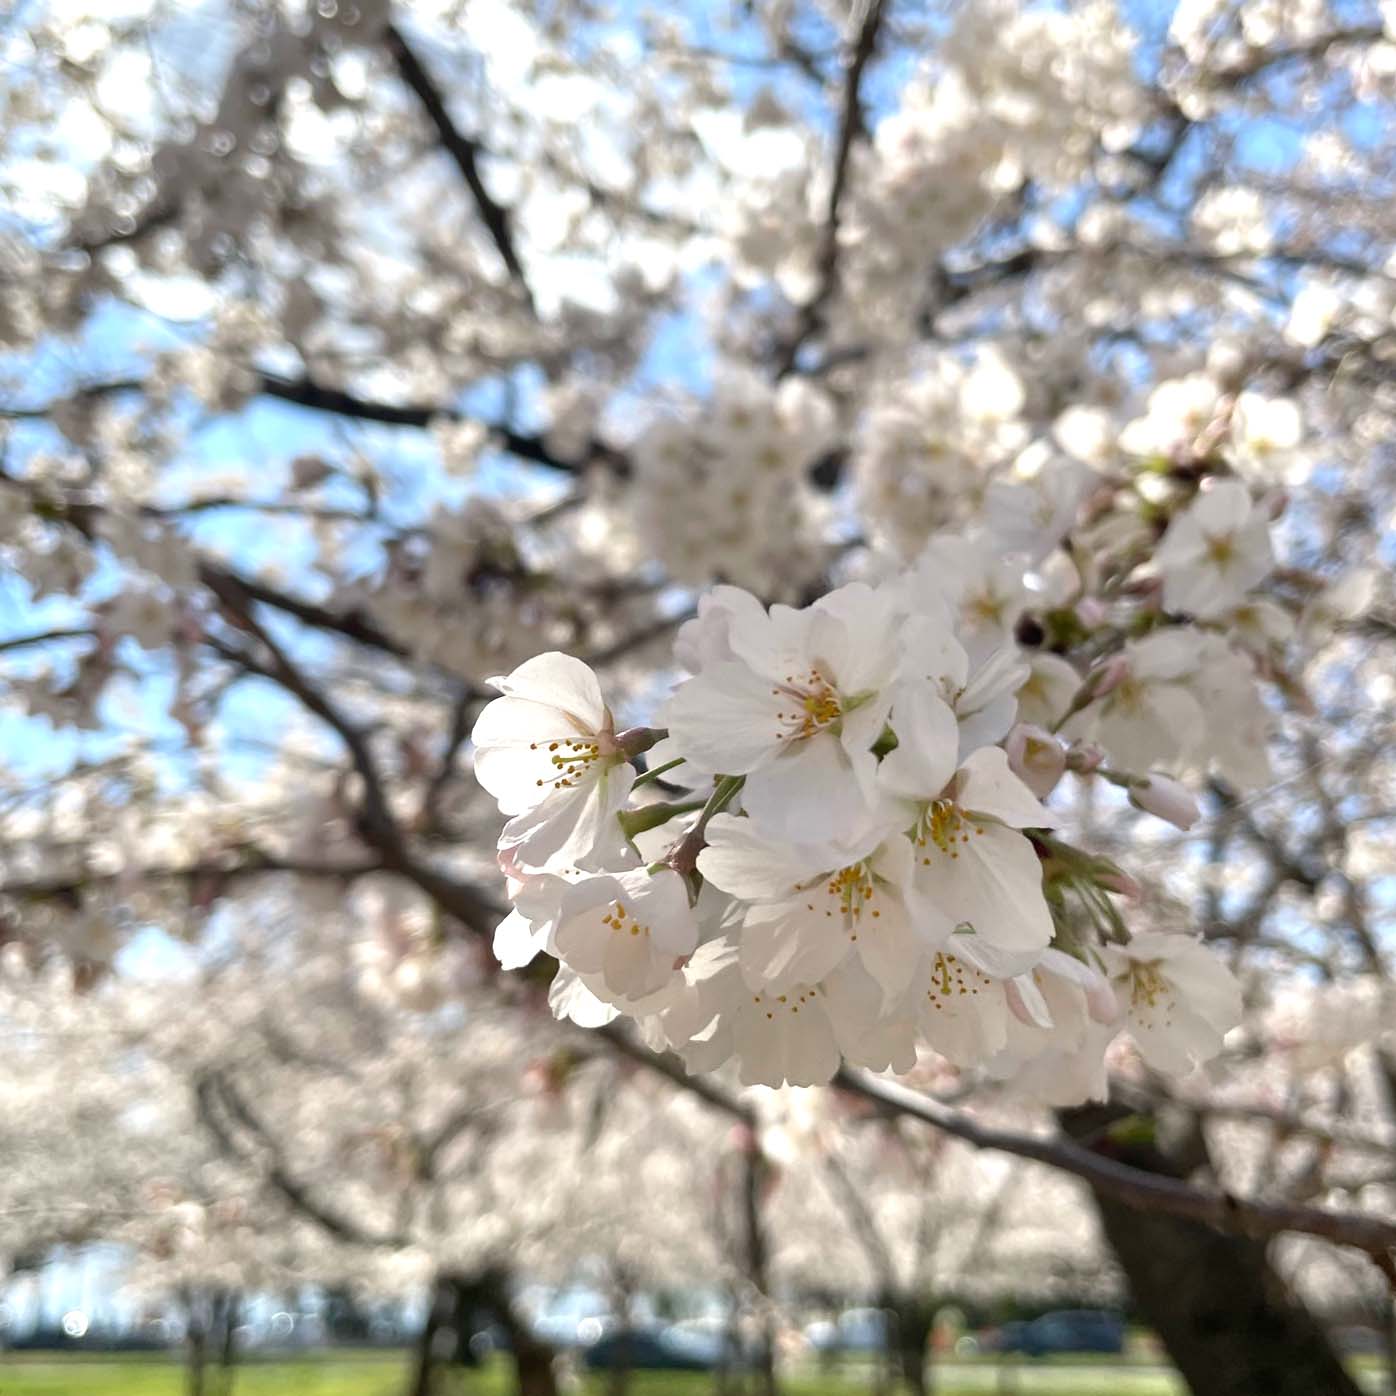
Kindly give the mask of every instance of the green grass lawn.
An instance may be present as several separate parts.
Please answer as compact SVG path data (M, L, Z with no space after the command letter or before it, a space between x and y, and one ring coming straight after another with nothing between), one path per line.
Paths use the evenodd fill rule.
M943 1363L932 1373L935 1396L1187 1396L1180 1379L1161 1368L1099 1361L1023 1363L1001 1372L995 1362L983 1360ZM185 1396L184 1371L177 1361L145 1357L61 1357L25 1354L0 1356L0 1396ZM237 1369L232 1396L402 1396L407 1380L407 1357L401 1353L349 1354L325 1353L288 1361L250 1361ZM866 1396L870 1389L859 1372L824 1374L810 1369L798 1369L782 1375L782 1396ZM713 1396L713 1379L705 1374L650 1373L633 1375L627 1396ZM507 1364L496 1363L480 1370L451 1376L438 1387L438 1396L508 1396L512 1389ZM606 1396L605 1378L587 1377L572 1396ZM207 1388L209 1396L222 1396L216 1379Z
M0 1396L185 1396L184 1373L178 1362L142 1357L74 1358L26 1354L0 1357ZM292 1361L251 1361L237 1368L233 1391L238 1396L402 1396L408 1372L405 1354L320 1355ZM1168 1375L1095 1365L1078 1367L1026 1366L1013 1372L1009 1383L1001 1386L995 1366L982 1363L953 1363L934 1374L937 1396L969 1396L973 1393L1021 1392L1025 1396L1175 1396L1184 1388ZM781 1379L783 1396L863 1396L870 1388L855 1374L825 1374L795 1371ZM628 1396L713 1396L713 1379L705 1374L653 1373L632 1376ZM480 1371L456 1375L441 1383L440 1396L509 1396L508 1367L496 1363ZM576 1396L606 1396L605 1378L587 1377ZM210 1382L210 1394L219 1392L216 1382Z
M124 1357L108 1361L25 1355L0 1357L0 1396L185 1396L185 1373L178 1361ZM398 1354L360 1356L347 1357L334 1355L284 1362L251 1362L236 1369L233 1396L374 1396L400 1396L405 1387L406 1359ZM210 1396L220 1391L215 1378L207 1384Z

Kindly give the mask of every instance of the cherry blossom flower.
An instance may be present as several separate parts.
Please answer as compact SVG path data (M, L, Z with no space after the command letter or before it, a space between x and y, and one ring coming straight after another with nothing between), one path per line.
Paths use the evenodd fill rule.
M682 877L672 871L636 872L586 877L563 891L551 940L556 953L577 973L598 975L608 990L622 998L639 999L658 991L673 976L679 959L693 951L697 942L697 926Z
M1164 605L1170 610L1205 618L1220 615L1238 603L1270 570L1274 562L1267 513L1253 502L1246 486L1236 480L1220 480L1200 493L1188 509L1173 519L1155 557L1164 579Z
M1123 1007L1124 1024L1147 1063L1169 1074L1182 1075L1217 1054L1225 1034L1241 1020L1241 988L1226 966L1196 938L1179 934L1148 932L1134 936L1127 944L1105 946L1103 953Z
M1007 755L998 747L979 748L956 772L954 747L946 748L940 704L928 696L907 695L894 713L899 743L879 767L879 785L891 806L900 810L915 847L915 878L918 891L954 925L968 925L990 947L1039 952L1049 944L1053 933L1051 915L1043 895L1041 865L1033 845L1019 830L1051 827L1056 821L1008 767Z
M913 845L901 832L886 836L875 830L856 844L785 845L763 836L755 821L719 814L708 828L708 845L698 857L698 870L718 887L750 904L742 927L740 963L748 984L755 988L784 988L796 982L816 983L854 954L888 995L904 988L908 971L923 952L950 934L954 924L923 903L913 883Z
M1049 730L1063 718L1081 685L1081 676L1072 664L1049 651L1031 655L1028 661L1028 672L1017 692L1017 715L1021 722Z
M790 840L813 842L854 834L865 820L876 764L870 749L885 724L900 658L896 643L897 607L891 594L852 583L799 612L779 605L763 616L733 615L728 624L728 641L736 658L707 667L677 688L662 713L674 749L701 770L747 776L742 795L744 808L765 830Z
M1125 646L1117 678L1099 699L1066 724L1067 735L1094 739L1104 746L1117 765L1128 770L1147 770L1156 766L1178 766L1182 753L1194 747L1205 724L1202 706L1188 686L1198 667L1198 645L1195 637L1178 630L1161 630Z
M615 739L614 720L604 702L595 675L581 660L551 651L524 662L508 676L490 680L503 695L485 706L473 729L476 779L497 799L502 813L513 816L501 835L500 846L521 869L555 872L584 862L600 849L614 855L624 842L615 816L627 801L635 773Z
M1066 770L1066 755L1059 739L1040 727L1019 723L1010 732L1005 740L1004 747L1010 769L1039 800L1047 798L1058 783Z
M922 610L933 597L948 606L954 618L955 635L974 663L981 663L993 652L1011 644L1015 624L1030 596L1024 584L1022 564L1005 557L1002 548L991 539L941 535L929 541L907 579L909 594L921 600Z
M973 1067L988 1060L1007 1046L1009 1011L1006 970L1013 962L995 963L996 956L986 962L976 938L957 935L947 947L922 960L910 991L916 1010L917 1022L923 1038L932 1049L959 1067ZM1001 972L990 973L991 966Z

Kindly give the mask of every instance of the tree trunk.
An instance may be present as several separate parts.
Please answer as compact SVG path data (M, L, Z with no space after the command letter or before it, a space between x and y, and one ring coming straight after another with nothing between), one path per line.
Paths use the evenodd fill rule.
M408 1396L431 1396L437 1336L452 1298L446 1283L439 1276L433 1283L428 1311L414 1349L412 1372L409 1379Z
M204 1396L207 1353L207 1335L200 1299L196 1297L189 1302L189 1315L186 1332L186 1396Z
M927 1377L927 1347L933 1321L932 1306L918 1296L891 1296L890 1312L892 1319L891 1339L895 1345L897 1368L912 1396L927 1396L930 1386Z
M451 1297L450 1322L453 1333L449 1356L452 1365L467 1368L479 1366L479 1357L471 1345L475 1323L482 1307L477 1285L471 1278L454 1275L445 1278L444 1282L449 1288Z
M631 1331L631 1315L633 1292L629 1277L618 1263L613 1263L611 1270L612 1281L610 1300L620 1333L627 1334ZM613 1350L613 1363L607 1375L607 1396L627 1396L631 1385L632 1361L630 1344L626 1343Z
M1158 1335L1195 1396L1359 1396L1359 1390L1336 1356L1319 1324L1289 1291L1269 1261L1265 1242L1223 1234L1197 1222L1137 1210L1097 1191L1094 1199L1108 1240L1126 1274L1135 1303ZM1157 1128L1131 1128L1127 1137L1111 1137L1097 1148L1137 1168L1183 1179L1207 1162L1205 1142L1195 1119L1185 1137L1166 1145L1157 1139ZM1078 1138L1097 1136L1128 1113L1116 1108L1085 1108L1064 1113L1063 1124Z
M490 1270L481 1275L476 1284L477 1291L486 1304L495 1314L508 1335L515 1366L517 1396L557 1396L557 1385L553 1365L554 1353L551 1347L535 1338L515 1308L510 1294L507 1275L498 1270Z
M765 1162L753 1138L742 1151L741 1206L745 1268L756 1297L758 1309L758 1329L756 1361L757 1389L763 1396L779 1396L775 1370L774 1335L768 1298L766 1238L761 1218L761 1183Z
M741 1304L739 1293L733 1287L728 1294L728 1306L723 1345L714 1374L714 1390L717 1396L728 1396L740 1386L739 1359L742 1349L742 1338L740 1322Z
M236 1333L240 1311L240 1295L235 1289L220 1292L217 1321L215 1329L219 1342L219 1385L221 1396L231 1396L235 1382L236 1347Z

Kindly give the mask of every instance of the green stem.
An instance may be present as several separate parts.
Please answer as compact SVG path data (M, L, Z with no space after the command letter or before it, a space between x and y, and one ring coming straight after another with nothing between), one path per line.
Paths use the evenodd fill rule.
M712 817L726 808L744 785L745 776L723 776L718 778L717 785L705 805L692 834L700 836L704 834L707 826Z
M661 826L679 815L690 813L705 807L702 800L675 803L661 802L621 812L618 817L627 838L632 840L639 834Z
M670 852L666 860L669 866L683 875L692 878L696 872L697 857L706 844L705 831L712 817L726 808L744 785L745 776L720 776L693 829L682 838Z
M663 774L684 763L684 758L678 757L642 773L633 782L632 789L640 787L659 778Z

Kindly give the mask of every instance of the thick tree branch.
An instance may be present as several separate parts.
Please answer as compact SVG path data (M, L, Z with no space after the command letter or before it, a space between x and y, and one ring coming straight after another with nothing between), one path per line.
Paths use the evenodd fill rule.
M267 663L239 648L210 637L209 644L244 669L280 685L337 734L344 743L363 787L363 801L357 832L380 856L384 868L404 876L472 931L485 935L505 911L475 888L442 873L417 857L392 809L385 783L365 732L309 679L252 615L247 596L235 587L224 586L218 593L232 613L243 622L269 656Z
M21 899L44 899L74 896L89 888L121 884L134 877L143 882L168 882L192 884L242 881L261 876L283 874L324 879L351 881L381 870L381 864L375 860L329 863L271 855L253 848L236 851L244 855L236 861L207 860L180 866L160 865L109 872L89 872L33 878L0 884L0 896Z
M256 369L257 389L260 394L308 409L353 420L414 429L426 429L435 421L462 421L477 420L456 408L436 403L392 403L366 397L346 389L322 384L305 375L294 378ZM594 438L580 459L565 459L550 451L540 435L516 431L504 424L481 421L480 425L497 447L518 459L565 474L578 475L595 463L624 479L631 473L631 463L626 454ZM59 400L30 406L0 407L0 420L47 421L61 402L97 400L126 393L141 393L146 385L137 378L85 384ZM164 509L148 508L147 513L175 512L186 505Z
M1264 1239L1285 1232L1297 1232L1361 1250L1371 1256L1387 1275L1396 1273L1396 1222L1372 1216L1285 1203L1250 1201L1135 1168L1064 1138L1030 1135L993 1128L945 1107L901 1084L845 1068L834 1079L835 1086L872 1103L887 1115L915 1118L977 1148L994 1150L1041 1162L1081 1179L1097 1190L1133 1208L1199 1221L1226 1232Z
M706 1077L689 1075L680 1060L670 1054L657 1053L630 1037L618 1020L595 1030L594 1035L604 1038L614 1051L647 1070L666 1079L680 1089L702 1100L716 1110L754 1129L756 1125L756 1114L749 1105Z

